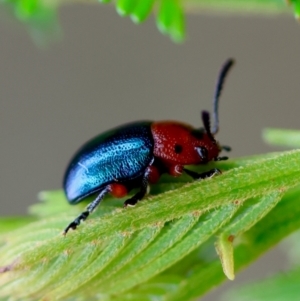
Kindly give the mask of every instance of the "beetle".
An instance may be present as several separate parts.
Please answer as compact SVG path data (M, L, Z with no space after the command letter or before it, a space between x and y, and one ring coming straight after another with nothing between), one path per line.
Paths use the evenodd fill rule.
M219 169L215 168L203 173L197 173L187 169L183 166L190 165L205 164L211 161L227 160L229 157L219 157L221 150L230 151L230 147L222 146L215 140L214 136L219 130L218 105L220 96L226 76L234 63L234 59L228 59L221 69L216 86L213 105L214 125L211 130L210 123L210 114L206 111L202 111L203 128L195 128L187 124L176 121L140 121L117 127L95 137L82 146L73 157L65 172L63 183L64 190L69 203L75 204L92 194L97 193L96 197L77 218L65 228L64 235L71 229L76 229L80 222L85 220L96 208L107 194L111 193L114 197L124 197L132 188L140 188L138 192L124 202L124 207L133 206L146 195L148 185L156 182L162 173L168 173L173 176L179 176L184 172L194 179L204 179L221 173Z

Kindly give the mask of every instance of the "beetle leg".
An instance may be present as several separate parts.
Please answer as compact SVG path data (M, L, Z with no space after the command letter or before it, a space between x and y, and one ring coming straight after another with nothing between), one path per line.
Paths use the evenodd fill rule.
M215 168L210 170L206 172L200 173L195 172L184 168L183 170L190 176L194 179L200 179L198 180L209 178L222 173L221 172L219 169Z
M147 192L148 185L149 181L149 170L148 168L144 175L142 179L142 182L140 188L141 188L134 196L129 199L127 199L124 203L124 207L131 206L135 206L137 202L143 199Z
M231 148L232 147L223 145L221 146L222 150L223 150L227 152L230 152L231 150Z
M228 160L228 157L226 156L222 156L224 157L218 157L214 158L214 161L221 161Z
M86 220L90 213L92 213L100 203L103 199L105 195L109 192L110 192L109 186L106 186L98 195L94 201L93 201L87 206L86 211L82 212L77 218L66 227L63 233L65 236L69 230L71 229L75 230L80 224L82 220L83 221Z

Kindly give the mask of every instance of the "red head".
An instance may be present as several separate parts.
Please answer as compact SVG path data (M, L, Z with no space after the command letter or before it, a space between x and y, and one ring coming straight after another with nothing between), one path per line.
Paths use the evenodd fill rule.
M188 165L206 163L217 158L222 148L214 138L212 134L202 129L195 129L189 125L173 121L167 121L163 122L154 122L151 127L154 140L154 156L168 165Z
M208 112L204 111L202 113L202 119L204 128L196 129L189 125L174 121L156 122L152 124L151 128L154 141L154 156L160 160L165 164L170 166L181 165L202 164L214 160L224 160L228 157L219 157L220 150L230 150L230 148L222 146L215 140L214 136L218 131L219 127L218 110L218 102L225 78L234 61L230 58L225 64L221 70L217 84L214 100L214 125L212 130L210 126L210 116Z

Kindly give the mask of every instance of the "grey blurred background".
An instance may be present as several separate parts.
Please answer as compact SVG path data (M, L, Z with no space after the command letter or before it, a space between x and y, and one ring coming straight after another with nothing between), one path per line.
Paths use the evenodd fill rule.
M0 178L0 215L10 215L25 214L28 205L33 204L39 191L60 188L65 167L73 154L82 143L106 129L130 121L142 119L160 120L167 119L181 120L197 126L201 125L199 113L201 109L211 110L212 99L217 75L222 63L229 57L234 57L237 63L228 78L221 101L220 112L221 129L217 139L233 148L231 156L243 156L276 150L264 144L260 137L263 127L300 128L299 114L300 110L299 83L300 26L291 16L280 16L269 18L261 16L221 16L193 15L188 17L188 37L184 45L176 45L157 31L153 17L141 26L135 26L128 18L122 19L116 13L113 7L101 5L76 5L64 7L59 13L64 35L63 40L43 50L36 47L23 28L17 28L6 22L0 22L0 75L1 79L0 90ZM242 281L283 268L283 255L277 250L271 252L245 272L239 274L233 285L237 285ZM216 300L219 291L206 296L203 300Z

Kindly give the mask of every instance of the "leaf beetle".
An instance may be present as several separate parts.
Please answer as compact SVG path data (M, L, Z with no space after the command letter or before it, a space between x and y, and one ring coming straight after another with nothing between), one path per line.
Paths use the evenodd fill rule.
M223 66L220 71L215 91L213 108L214 126L210 128L210 114L206 111L202 111L203 128L197 129L187 124L175 121L140 121L117 127L95 137L82 146L73 157L65 172L63 184L64 190L69 203L75 204L92 194L97 193L96 197L77 218L64 229L65 235L70 229L74 229L93 212L107 194L111 193L114 197L124 197L132 188L140 188L138 192L124 202L124 207L133 206L145 196L149 183L155 183L162 173L168 173L173 176L179 176L184 172L195 179L206 179L222 172L215 168L203 173L199 173L186 169L185 165L205 164L212 160L216 161L229 159L225 157L218 157L221 150L230 151L230 147L220 145L213 137L219 130L218 105L220 96L226 76L234 63L234 59L228 59Z

